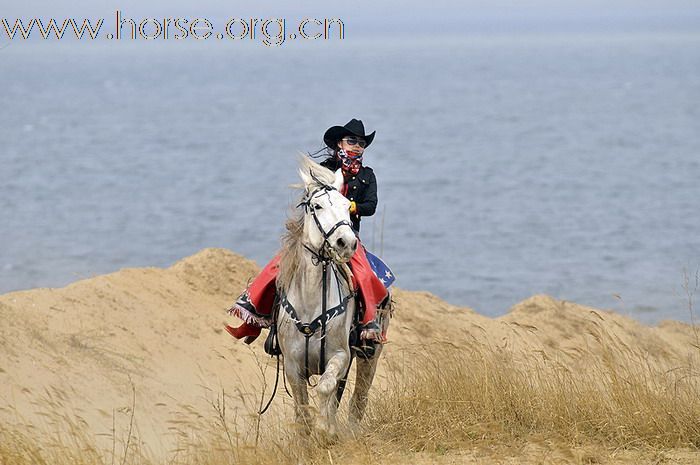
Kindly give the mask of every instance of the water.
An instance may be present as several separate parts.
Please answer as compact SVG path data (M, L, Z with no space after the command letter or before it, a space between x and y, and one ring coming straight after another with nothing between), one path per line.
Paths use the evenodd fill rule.
M226 247L264 264L275 253L287 210L295 195L286 185L296 182L295 152L319 149L324 129L359 116L377 136L364 159L378 174L380 204L376 216L363 221L362 240L392 266L402 288L430 291L454 304L469 306L486 315L501 315L516 302L538 293L618 311L650 323L664 318L690 319L682 287L684 267L694 274L700 262L700 35L638 34L621 35L530 35L312 43L269 50L258 46L203 44L153 45L15 44L0 51L0 179L0 292L66 284L74 280L133 266L166 266L205 247Z

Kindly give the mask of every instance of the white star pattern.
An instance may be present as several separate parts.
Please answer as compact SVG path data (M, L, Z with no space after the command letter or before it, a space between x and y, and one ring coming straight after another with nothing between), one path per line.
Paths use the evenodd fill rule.
M392 276L391 272L387 270L385 274L385 275L387 279L391 279L392 277Z

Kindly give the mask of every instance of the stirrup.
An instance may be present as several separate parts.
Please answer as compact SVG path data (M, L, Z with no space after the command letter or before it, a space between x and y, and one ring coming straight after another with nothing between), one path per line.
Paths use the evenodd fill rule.
M369 360L373 358L376 352L376 347L377 343L375 341L365 340L360 340L358 345L351 347L357 357L363 359Z
M354 346L352 348L355 352L357 357L368 360L374 357L376 350L376 346L379 342L381 338L380 328L376 321L372 321L358 328L358 336ZM367 338L368 333L374 334L373 338Z

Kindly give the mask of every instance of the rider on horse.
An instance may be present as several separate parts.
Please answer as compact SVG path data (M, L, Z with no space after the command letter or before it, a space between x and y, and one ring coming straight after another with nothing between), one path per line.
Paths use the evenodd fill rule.
M333 171L341 168L345 182L341 192L350 202L350 214L353 228L359 240L360 219L364 216L370 216L375 213L377 202L377 187L375 175L371 168L362 164L363 153L373 140L376 131L366 135L363 124L360 120L353 119L344 126L333 126L326 131L323 138L330 156L320 164ZM229 310L230 314L238 317L243 320L243 324L236 328L227 325L226 330L237 339L245 338L245 342L251 344L259 335L262 328L269 327L272 322L272 314L276 292L275 281L279 268L279 254L272 259L252 282ZM381 342L382 336L378 325L375 320L377 307L388 295L387 290L382 282L374 273L368 261L364 247L360 244L350 261L355 283L359 289L364 308L362 323L361 339Z

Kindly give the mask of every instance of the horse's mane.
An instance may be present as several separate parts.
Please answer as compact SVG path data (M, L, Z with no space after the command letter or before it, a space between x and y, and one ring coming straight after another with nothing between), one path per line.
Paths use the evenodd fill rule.
M279 268L276 284L278 290L285 290L289 288L302 260L303 247L302 243L304 222L304 211L295 207L290 213L285 225L287 231L282 235ZM299 170L305 173L310 173L314 181L309 187L312 190L323 185L331 185L335 179L335 174L330 170L322 166L305 156L299 156ZM309 191L304 190L298 201L302 201ZM304 185L294 186L304 189Z

